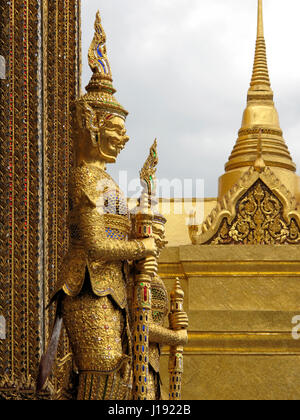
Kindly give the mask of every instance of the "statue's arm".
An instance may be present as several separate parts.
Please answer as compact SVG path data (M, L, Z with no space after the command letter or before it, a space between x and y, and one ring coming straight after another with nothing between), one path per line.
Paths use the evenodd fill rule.
M168 346L174 346L183 345L187 343L187 330L174 331L159 325L151 323L149 329L149 338L150 342Z
M93 259L102 259L106 261L111 261L138 260L146 257L146 248L142 241L133 240L121 241L111 239L107 239L104 224L104 217L100 215L96 209L89 206L91 208L86 208L79 216L80 231L83 240L84 246L89 255Z

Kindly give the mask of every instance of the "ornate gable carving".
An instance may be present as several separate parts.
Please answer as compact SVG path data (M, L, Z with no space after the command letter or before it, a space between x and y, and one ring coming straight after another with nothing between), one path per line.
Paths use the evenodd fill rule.
M194 214L191 218L189 229L190 236L193 244L210 244L214 245L237 244L300 244L300 214L296 200L280 181L269 167L265 167L260 173L252 166L225 196L219 201L217 206L200 227L196 224Z
M289 224L285 222L283 214L283 204L261 180L258 180L239 200L236 205L236 216L230 225L225 216L218 231L214 237L207 244L261 244L296 244L300 242L300 230L297 221L292 218Z

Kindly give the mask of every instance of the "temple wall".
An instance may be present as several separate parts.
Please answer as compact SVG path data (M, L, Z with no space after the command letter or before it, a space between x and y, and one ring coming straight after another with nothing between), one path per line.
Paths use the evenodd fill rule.
M217 198L205 198L203 199L160 199L159 204L159 212L165 216L167 220L166 229L166 238L169 247L187 245L191 243L188 230L188 221L191 210L196 209L198 213L203 220L208 216L217 204Z
M176 277L180 278L186 295L185 306L190 319L189 334L189 343L185 349L185 370L183 384L183 398L208 400L219 399L299 399L300 357L299 341L292 338L292 318L300 314L300 294L299 281L300 267L298 247L286 245L248 246L183 246L168 248L163 252L160 262L160 274L170 291ZM167 379L167 349L164 350L162 377ZM167 393L169 383L165 380L164 387Z

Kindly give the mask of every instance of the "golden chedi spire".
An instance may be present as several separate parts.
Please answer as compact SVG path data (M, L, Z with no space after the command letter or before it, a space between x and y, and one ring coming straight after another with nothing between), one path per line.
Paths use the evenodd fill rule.
M257 158L258 143L261 138L261 159L276 172L279 178L285 177L284 182L287 182L287 177L291 178L288 183L292 191L295 186L295 173L296 167L292 160L291 156L284 140L282 131L280 127L278 114L273 101L273 93L270 82L267 60L266 47L264 35L263 14L262 0L258 0L258 12L257 35L253 72L247 99L247 106L243 116L242 126L235 146L225 168L226 173L220 178L219 187L219 197L221 197L237 182L242 175L249 167L254 165Z

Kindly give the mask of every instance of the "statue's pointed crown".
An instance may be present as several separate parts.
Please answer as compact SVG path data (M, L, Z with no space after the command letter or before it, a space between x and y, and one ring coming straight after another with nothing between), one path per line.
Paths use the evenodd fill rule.
M89 49L88 56L89 65L93 73L90 81L86 89L87 93L79 99L79 103L83 102L96 111L104 114L118 115L124 119L127 117L128 113L117 101L114 96L116 92L112 83L113 82L111 69L107 55L106 44L106 35L101 22L100 12L98 11L96 15L95 26L95 31L93 39Z

